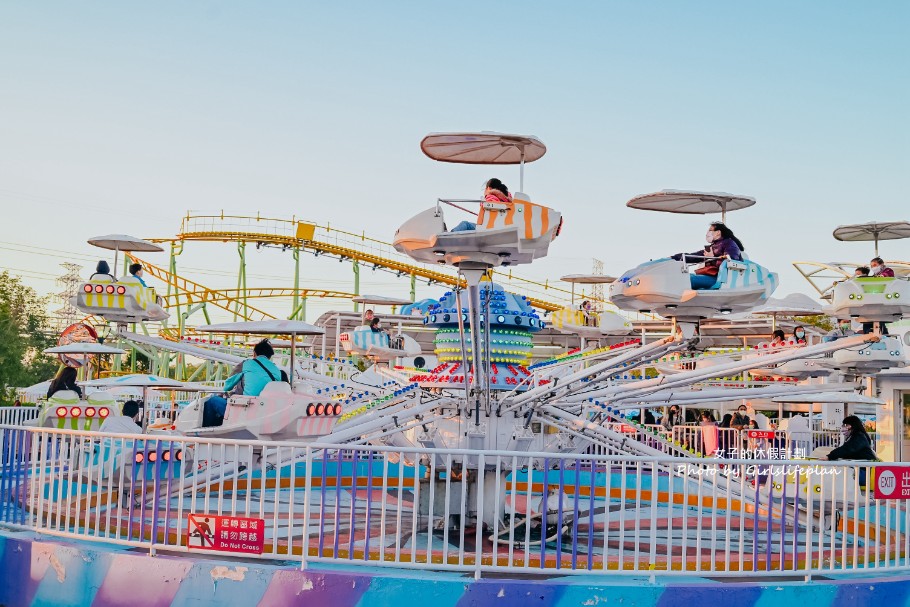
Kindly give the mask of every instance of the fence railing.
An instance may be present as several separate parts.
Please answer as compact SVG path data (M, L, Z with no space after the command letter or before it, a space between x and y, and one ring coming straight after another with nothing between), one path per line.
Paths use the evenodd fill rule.
M754 575L793 576L910 568L910 509L906 500L875 500L865 485L874 463L744 459L736 460L398 448L357 445L305 445L144 435L115 435L43 428L0 427L0 522L53 535L160 550L240 552L252 557L396 567L508 573L623 573L641 575Z
M0 426L10 425L11 426L20 425L27 421L33 420L38 418L40 413L40 407L32 406L21 406L17 407L0 407Z

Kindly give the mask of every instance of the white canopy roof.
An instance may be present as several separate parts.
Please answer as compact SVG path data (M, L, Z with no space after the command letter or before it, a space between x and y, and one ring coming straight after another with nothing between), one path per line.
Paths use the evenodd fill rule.
M776 397L770 400L776 403L835 403L876 405L879 406L886 404L883 400L853 393L841 392L819 392Z
M371 295L363 295L352 298L353 302L366 305L385 305L394 306L407 305L413 303L410 299L397 298L378 295Z
M432 159L443 162L473 164L520 164L522 160L526 163L536 161L546 153L546 147L537 137L506 134L494 132L479 132L477 133L433 133L426 136L421 142L421 150Z
M560 277L560 280L566 282L577 284L608 284L615 281L616 277L597 274L571 274Z
M88 243L101 248L120 251L159 252L163 251L162 247L154 243L128 235L122 234L110 234L102 236L94 237L89 239Z
M270 335L319 335L324 334L324 329L302 321L276 319L260 321L221 323L201 326L197 328L198 331L220 333L257 334Z
M766 303L753 311L753 314L759 315L778 316L809 316L822 314L822 309L821 305L807 295L800 293L793 293L782 298L769 298Z
M192 383L184 382L160 376L143 374L133 374L117 377L112 377L83 382L82 385L90 387L134 387L188 390L190 391L198 389L198 385Z
M635 197L627 202L628 207L637 209L686 214L701 214L724 213L753 206L757 202L754 198L721 192L707 192L672 190L663 190L658 192Z
M49 348L43 351L45 354L124 354L125 350L118 348L97 343L98 342L75 342L66 345Z
M910 222L902 221L894 222L872 222L860 224L852 224L839 226L834 230L833 235L837 240L850 242L859 241L872 241L910 238Z

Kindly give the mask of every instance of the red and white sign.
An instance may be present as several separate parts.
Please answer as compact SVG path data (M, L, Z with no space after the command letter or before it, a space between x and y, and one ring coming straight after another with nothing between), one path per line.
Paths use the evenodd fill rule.
M262 554L264 543L265 524L264 519L200 514L189 514L186 542L187 548L191 550L207 550L238 553Z
M910 499L910 467L900 466L875 466L875 476L874 497L877 499Z
M776 433L772 430L747 430L747 437L751 439L773 439Z

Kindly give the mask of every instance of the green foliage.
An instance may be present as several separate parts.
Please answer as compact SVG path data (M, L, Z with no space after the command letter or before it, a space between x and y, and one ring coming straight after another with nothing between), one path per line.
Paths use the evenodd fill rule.
M53 346L55 341L50 333L47 314L45 309L46 299L41 297L32 289L22 284L21 279L3 271L0 275L0 399L12 400L14 388L30 385L51 377L57 369L58 363L50 357L41 354L43 349Z
M831 318L825 315L815 315L811 316L794 317L794 320L799 323L805 325L809 325L817 327L825 331L830 331L834 329L835 325Z

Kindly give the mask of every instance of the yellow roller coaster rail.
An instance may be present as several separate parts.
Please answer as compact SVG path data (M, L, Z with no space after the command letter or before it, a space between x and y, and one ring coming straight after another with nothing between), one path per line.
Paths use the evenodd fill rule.
M303 288L296 291L290 288L247 288L245 291L241 289L211 289L203 287L198 291L192 292L177 292L162 297L162 306L166 308L192 305L203 302L214 303L219 300L226 300L234 303L244 295L249 299L274 298L291 298L296 294L301 297L314 298L335 298L349 300L357 296L352 293L332 290Z
M416 264L409 258L397 252L389 243L358 234L306 221L234 215L200 215L189 213L182 220L180 233L174 238L151 238L156 242L206 241L211 242L240 242L312 251L316 255L324 254L395 272L402 276L410 276L452 286L465 284L454 270L443 270ZM563 288L551 286L548 281L543 282L522 278L509 271L494 271L494 280L511 283L520 282L525 290L552 292L567 299L571 292ZM565 307L566 303L558 303L537 297L528 296L530 304L541 310L554 311ZM185 286L174 284L181 299L188 293L212 291L194 283ZM222 289L218 299L224 300L225 296ZM293 295L293 290L285 290L287 295ZM190 283L183 278L175 277L179 281ZM248 289L247 298L251 293L257 289ZM228 304L217 304L228 310ZM313 290L312 296L322 296ZM180 299L184 304L188 300Z
M139 258L130 253L125 253L132 262L142 263L144 272L171 287L172 294L163 296L164 307L183 305L210 304L229 312L235 312L239 299L220 289L211 289L195 282L173 274L162 268ZM241 320L253 321L275 319L274 315L244 303L243 308L246 312Z

